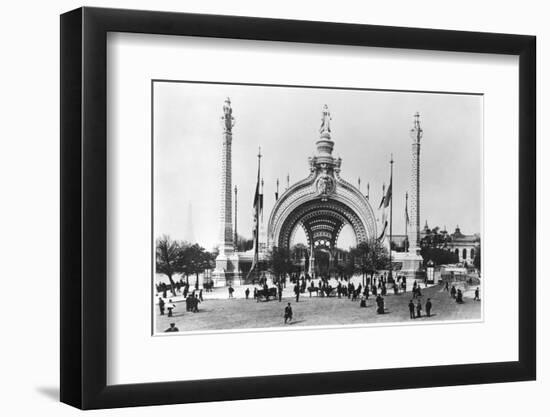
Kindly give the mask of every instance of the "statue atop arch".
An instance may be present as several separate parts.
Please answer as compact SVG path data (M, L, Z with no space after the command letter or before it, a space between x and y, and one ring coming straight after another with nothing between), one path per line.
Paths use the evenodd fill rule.
M325 104L323 107L322 115L321 124L319 131L321 134L325 133L329 133L331 132L330 123L331 119L331 115L327 105Z

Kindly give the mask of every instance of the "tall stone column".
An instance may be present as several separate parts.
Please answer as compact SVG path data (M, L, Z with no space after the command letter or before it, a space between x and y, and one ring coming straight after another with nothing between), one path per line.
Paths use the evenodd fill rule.
M412 146L411 184L410 197L410 210L411 214L410 219L411 221L409 229L409 252L418 253L420 244L420 141L423 135L423 131L420 126L419 117L420 117L418 111L414 116L414 120L413 127L410 132L410 135L413 141Z
M410 205L410 224L407 233L408 234L409 248L407 253L400 254L396 253L396 260L401 261L402 265L401 274L416 280L425 278L422 269L422 257L420 254L420 141L424 132L420 126L418 111L414 116L413 126L409 133L412 140L412 149L410 187L409 199Z
M232 115L231 101L228 97L223 104L223 114L221 118L222 124L222 138L220 203L219 228L219 253L216 259L216 268L213 274L213 279L216 286L226 285L240 280L238 257L235 252L234 243L233 227L232 206L232 129L235 124L235 120Z

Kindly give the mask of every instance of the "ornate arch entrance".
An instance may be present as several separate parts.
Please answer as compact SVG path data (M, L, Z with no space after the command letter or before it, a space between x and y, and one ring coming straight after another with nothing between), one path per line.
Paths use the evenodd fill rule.
M338 237L344 225L349 224L354 232L357 243L376 238L376 218L367 198L355 187L340 177L341 159L332 156L334 144L331 138L330 121L330 114L325 104L322 120L316 155L309 158L309 176L290 187L281 195L270 214L268 226L268 247L290 247L293 235L299 226L304 229L310 250L310 271L312 271L315 257L315 248L323 248L329 251L332 260Z

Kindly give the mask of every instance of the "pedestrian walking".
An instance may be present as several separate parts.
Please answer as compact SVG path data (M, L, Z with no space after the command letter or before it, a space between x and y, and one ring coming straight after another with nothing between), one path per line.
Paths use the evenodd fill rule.
M287 320L289 322L292 320L293 314L291 303L288 303L284 311L284 323L287 324Z
M415 319L415 307L412 299L411 299L408 305L410 314L410 319Z
M377 311L378 314L383 314L385 313L384 300L382 296L378 295L376 299L377 305L378 306Z
M422 309L421 301L419 300L417 301L416 310L416 315L419 319L421 317L421 313Z
M426 302L425 309L426 307L426 313L427 317L429 317L431 316L431 312L432 306L431 300L429 297Z
M475 291L475 294L474 301L480 301L479 293L480 295L479 287L477 287Z
M462 302L463 304L463 295L461 290L459 289L458 289L456 297L456 302L461 304Z
M451 288L450 292L451 298L455 299L456 297L457 291L454 285Z
M199 292L199 299L201 302L204 301L203 298L203 291L202 288Z
M250 291L248 287L247 287L245 291L245 299L248 300L249 298Z
M233 296L234 288L230 285L228 288L228 290L229 298L233 298Z
M164 315L165 309L165 304L164 300L160 297L159 298L159 303L158 301L160 311L160 315Z
M198 295L197 294L194 298L193 305L193 313L195 313L199 312L198 305L200 302Z
M295 294L296 298L296 302L299 302L300 289L298 284L295 284L294 289Z

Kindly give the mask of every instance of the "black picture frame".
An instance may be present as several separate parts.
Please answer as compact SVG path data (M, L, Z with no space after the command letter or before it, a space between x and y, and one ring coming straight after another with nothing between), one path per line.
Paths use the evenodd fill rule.
M61 401L82 409L90 409L321 394L533 380L536 376L536 48L536 38L532 36L302 21L84 7L61 15L61 258L61 371L60 375ZM519 57L519 278L519 361L508 362L266 376L108 386L106 382L107 368L107 276L106 272L107 216L107 180L106 42L108 32L121 32L312 43L515 55Z

